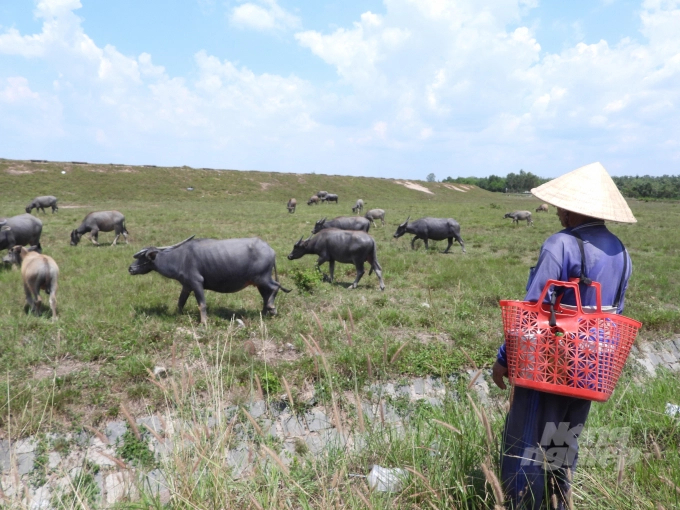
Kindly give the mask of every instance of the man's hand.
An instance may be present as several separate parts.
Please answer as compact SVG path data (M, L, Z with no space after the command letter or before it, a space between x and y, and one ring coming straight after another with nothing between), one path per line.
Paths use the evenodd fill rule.
M508 374L508 368L502 366L497 360L492 367L492 377L495 384L501 389L505 390L507 387L504 381Z

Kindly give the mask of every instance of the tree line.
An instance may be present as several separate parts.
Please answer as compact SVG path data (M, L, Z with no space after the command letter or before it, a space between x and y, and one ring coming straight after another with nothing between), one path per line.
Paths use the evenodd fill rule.
M642 176L631 176L611 177L623 195L627 197L645 199L680 199L680 176L653 176L646 175ZM486 190L494 192L522 193L540 185L549 180L520 169L519 173L510 173L504 177L493 175L486 177L448 177L441 182L474 185Z
M486 190L494 192L503 192L520 193L531 189L540 185L549 180L535 175L520 169L519 173L510 173L504 177L493 175L486 177L460 177L456 178L448 177L441 182L474 185Z

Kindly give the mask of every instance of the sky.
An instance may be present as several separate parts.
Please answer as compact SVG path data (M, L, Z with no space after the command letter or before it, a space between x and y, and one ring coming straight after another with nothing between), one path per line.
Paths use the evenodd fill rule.
M407 178L503 175L522 169L549 178L599 160L612 175L680 174L680 0L572 0L568 2L529 0L155 0L34 0L0 0L0 158L138 164Z

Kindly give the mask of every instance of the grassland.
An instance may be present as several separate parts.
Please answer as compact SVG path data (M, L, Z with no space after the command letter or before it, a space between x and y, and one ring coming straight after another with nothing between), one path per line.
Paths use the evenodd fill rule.
M150 412L167 406L167 396L147 380L147 368L169 364L174 356L196 371L196 398L206 398L215 382L208 377L200 349L218 343L234 317L246 325L233 333L229 367L219 372L226 397L236 401L248 393L255 377L278 382L283 375L299 394L314 386L320 391L328 377L339 391L362 387L365 382L426 374L447 375L474 364L489 367L502 337L497 300L522 297L528 269L535 261L542 241L560 228L554 213L534 215L535 227L513 226L502 215L514 209L535 209L538 201L526 196L494 194L477 189L462 193L438 183L420 183L434 194L411 190L391 180L334 176L50 163L46 164L0 160L0 217L19 214L34 195L53 194L59 197L60 213L43 215L42 246L60 264L59 321L23 314L23 291L18 271L0 270L0 428L15 435L26 435L46 426L64 429L101 423L120 414L120 406ZM192 235L219 238L259 236L275 248L280 281L295 292L277 297L278 316L260 323L261 298L254 287L234 295L207 293L209 327L199 329L196 303L192 296L182 316L176 313L179 285L156 274L132 277L126 272L134 253L144 246L172 244ZM678 503L671 487L652 475L659 470L680 486L679 426L663 414L663 407L680 389L677 381L669 376L646 388L634 387L593 412L592 423L634 427L636 444L649 453L653 444L663 444L663 459L650 458L628 472L617 495L607 495L619 475L615 471L585 469L579 482L584 501L621 501L621 508ZM630 202L639 224L610 226L630 250L635 270L627 295L626 313L644 323L641 342L680 334L680 257L680 206L677 202ZM375 276L364 276L357 290L346 290L354 277L353 266L336 265L336 285L314 281L314 257L289 262L286 258L297 238L308 234L317 218L348 214L357 197L387 211L387 227L372 228L387 289L380 293ZM392 239L395 228L407 216L451 216L460 222L467 255L455 244L448 255L441 254L445 241L412 252L409 238ZM131 238L130 245L93 247L85 238L78 247L69 247L69 233L89 211L109 209L123 211ZM405 438L374 445L381 458L400 456L401 449L426 440L417 427ZM331 372L320 377L299 335L312 333L326 354ZM411 448L411 464L438 475L437 490L453 490L443 468ZM319 188L340 194L340 205L305 206L306 199ZM436 415L454 425L474 414L463 403ZM469 436L476 449L459 474L484 460L484 433ZM300 204L295 214L287 214L285 204L292 195ZM293 355L278 352L288 342L298 347ZM483 507L481 497L457 504ZM111 241L114 235L102 233L99 242ZM492 420L498 431L501 413ZM374 501L376 509L390 503ZM367 359L373 360L369 378ZM456 482L465 484L464 473Z

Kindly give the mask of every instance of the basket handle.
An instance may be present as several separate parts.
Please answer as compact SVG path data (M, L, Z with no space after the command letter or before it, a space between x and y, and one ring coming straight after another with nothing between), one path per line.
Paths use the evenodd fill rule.
M538 306L545 301L546 296L551 287L555 287L570 288L574 291L577 310L578 314L584 314L581 301L579 289L580 278L571 278L568 282L557 280L548 280L545 285L543 290L537 302ZM559 306L561 299L560 295L558 299L556 292L552 294L550 301L550 315L549 324L552 328L556 325L555 306ZM601 286L599 282L591 281L590 286L594 286L596 293L596 311L601 314Z

